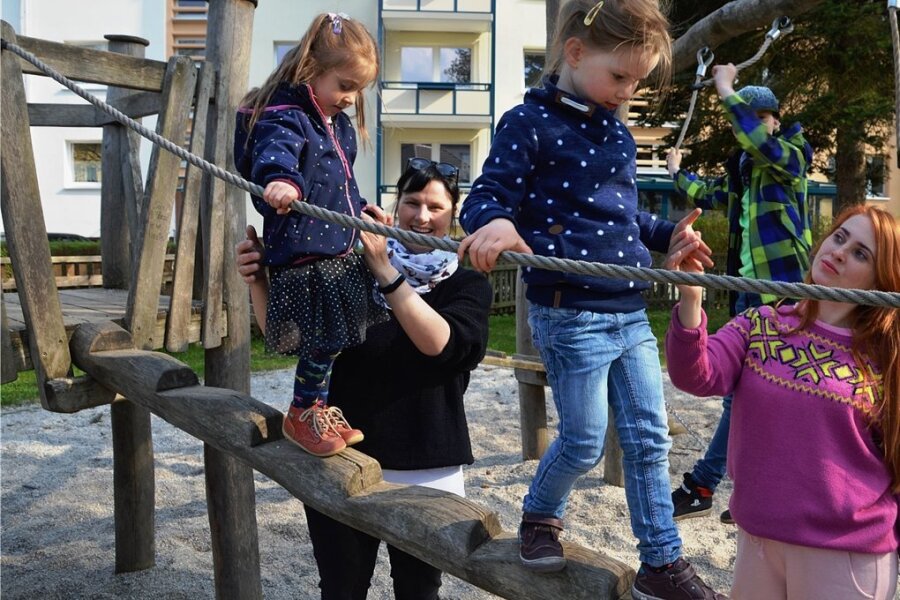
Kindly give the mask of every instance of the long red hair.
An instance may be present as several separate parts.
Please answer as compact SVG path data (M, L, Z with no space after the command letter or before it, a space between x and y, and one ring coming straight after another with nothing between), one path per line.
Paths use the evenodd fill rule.
M883 389L877 401L877 424L882 434L885 459L892 474L894 493L900 493L900 309L881 306L869 306L859 305L851 312L853 336L852 348L858 363L862 364L862 354L870 357L881 370ZM855 205L841 212L826 235L816 245L811 252L813 256L817 253L823 241L829 237L849 218L859 215L868 217L873 227L875 239L875 290L900 293L900 221L889 213L873 206ZM804 328L810 325L818 315L819 302L815 300L807 300L803 302L805 310L799 327ZM811 283L811 275L807 273L806 282Z

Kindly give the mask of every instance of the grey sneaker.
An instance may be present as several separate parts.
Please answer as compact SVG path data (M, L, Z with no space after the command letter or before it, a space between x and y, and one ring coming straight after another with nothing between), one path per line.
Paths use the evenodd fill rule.
M660 573L655 573L643 564L639 570L632 589L632 599L637 600L727 600L727 596L718 593L705 584L689 563L680 557L666 570Z
M547 517L525 512L517 534L520 542L520 559L524 566L530 570L538 572L554 572L563 569L566 564L562 546L559 541L559 535L563 528L562 520L552 517Z

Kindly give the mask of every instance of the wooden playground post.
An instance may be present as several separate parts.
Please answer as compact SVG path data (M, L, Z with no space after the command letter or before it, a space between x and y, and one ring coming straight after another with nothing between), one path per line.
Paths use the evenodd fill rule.
M155 473L150 410L129 401L113 402L110 409L113 455L114 517L116 550L114 570L118 573L142 570L155 566ZM104 288L129 289L132 270L132 241L138 238L136 217L141 196L135 196L134 184L126 182L125 169L131 171L135 165L140 173L137 140L130 139L130 131L118 123L103 126L101 206L101 250ZM110 51L143 59L148 40L130 36L106 35ZM111 102L134 95L135 91L109 86L106 99ZM130 222L126 215L133 215L134 221Z
M208 514L211 528L216 594L219 599L251 600L262 597L259 563L258 535L255 508L255 491L252 468L232 455L204 445ZM205 384L249 393L250 381L249 348L250 334L248 293L234 265L232 255L235 244L243 238L246 221L245 192L229 185L222 196L224 213L222 244L205 244L209 249L207 281L222 281L228 331L218 347L207 350L205 357ZM225 161L216 164L233 165L234 116L240 99L247 90L253 19L257 2L253 0L220 0L209 3L206 62L218 66L215 111L210 111L206 136L205 159L215 160L216 154L224 155ZM205 201L216 200L216 189L224 184L217 179L205 188L211 193ZM207 312L218 312L220 307L207 305ZM211 225L204 231L212 236Z
M139 136L119 123L103 125L101 164L103 179L101 190L101 245L103 284L104 288L129 289L132 265L132 240L136 240L139 223L138 217L142 198L142 184L140 176ZM125 35L106 35L110 52L143 58L149 41L143 38ZM141 94L136 91L116 86L109 86L105 100L110 103ZM133 174L136 168L138 175L136 182Z
M546 379L545 373L516 368L515 373L518 382L520 413L520 427L523 460L539 459L548 448L548 438L545 391ZM518 355L537 356L537 351L531 342L531 332L528 322L528 310L525 295L526 285L523 281L520 266L516 279L516 351Z

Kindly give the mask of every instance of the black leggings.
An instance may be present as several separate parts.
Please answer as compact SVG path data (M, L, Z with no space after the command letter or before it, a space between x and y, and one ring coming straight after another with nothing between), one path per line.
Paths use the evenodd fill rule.
M304 505L311 539L319 573L322 600L365 600L376 563L380 540L343 524L309 507ZM438 600L442 574L440 570L388 544L395 600Z

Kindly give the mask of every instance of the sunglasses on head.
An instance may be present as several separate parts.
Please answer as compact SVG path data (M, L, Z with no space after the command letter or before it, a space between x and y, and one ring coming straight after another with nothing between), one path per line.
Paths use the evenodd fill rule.
M413 157L408 160L406 170L413 169L420 171L426 170L433 166L441 176L450 181L457 183L459 171L458 167L449 163L443 162L437 162L424 158Z

